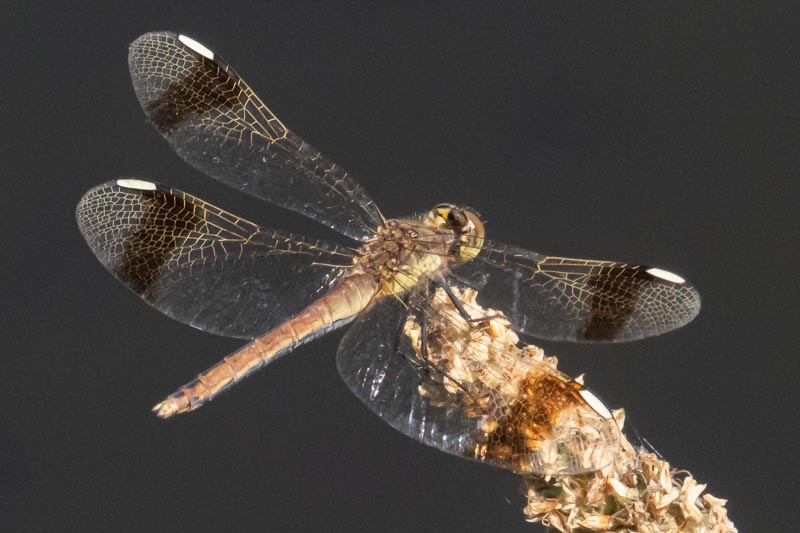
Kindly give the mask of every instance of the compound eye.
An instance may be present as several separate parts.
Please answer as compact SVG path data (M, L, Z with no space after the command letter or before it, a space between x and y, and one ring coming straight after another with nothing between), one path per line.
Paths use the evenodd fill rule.
M446 203L441 203L443 204L439 204L433 208L433 212L446 221L450 221L451 213L454 209L456 209L454 205Z
M454 228L461 229L465 228L468 223L468 219L466 215L462 209L451 209L448 216L448 220Z
M465 217L465 224L459 239L461 244L458 251L460 260L465 262L473 259L478 255L484 244L484 226L477 214L467 210L461 210Z

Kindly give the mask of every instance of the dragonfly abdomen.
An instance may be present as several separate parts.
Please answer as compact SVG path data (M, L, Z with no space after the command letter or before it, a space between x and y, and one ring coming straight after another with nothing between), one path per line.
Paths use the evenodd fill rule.
M300 345L349 322L368 305L379 288L374 277L364 274L357 274L343 279L327 293L292 318L233 353L186 384L152 409L158 416L164 418L196 409L232 385Z

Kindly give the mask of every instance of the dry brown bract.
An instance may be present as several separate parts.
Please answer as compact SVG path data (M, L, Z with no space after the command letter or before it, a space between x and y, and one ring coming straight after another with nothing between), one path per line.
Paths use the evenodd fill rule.
M727 518L726 501L707 494L701 496L707 485L697 483L690 473L671 469L668 463L652 453L633 447L623 434L622 447L614 463L593 474L556 478L547 481L539 477L524 476L528 500L524 512L528 521L540 522L562 532L606 531L648 533L736 533L735 525ZM624 411L620 409L613 412L621 429L624 422Z

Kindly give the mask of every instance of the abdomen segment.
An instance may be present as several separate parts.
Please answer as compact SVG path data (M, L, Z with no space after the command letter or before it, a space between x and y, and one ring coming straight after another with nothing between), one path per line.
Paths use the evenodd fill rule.
M377 289L377 284L371 276L360 274L345 278L322 297L295 316L227 357L192 380L153 408L153 412L161 418L168 418L174 415L196 409L238 381L293 349L297 346L348 322L369 304Z

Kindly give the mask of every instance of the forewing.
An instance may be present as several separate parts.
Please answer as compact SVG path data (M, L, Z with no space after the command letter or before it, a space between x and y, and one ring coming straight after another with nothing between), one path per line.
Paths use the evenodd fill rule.
M480 288L478 303L503 311L518 331L540 338L553 340L621 342L659 335L685 325L697 315L700 309L700 296L693 286L677 275L657 268L611 261L566 258L542 255L520 248L487 242L475 260L456 268L455 272Z
M351 262L349 251L317 241L308 242L291 234L258 226L183 192L150 182L129 179L105 183L88 191L79 202L76 214L81 233L99 260L116 278L151 305L168 316L202 330L220 335L243 338L254 338L296 314L339 277Z
M549 475L569 475L597 470L613 461L619 445L619 431L607 408L591 393L527 351L519 348L512 338L502 338L489 331L502 326L466 323L455 311L441 290L423 305L388 297L378 301L352 325L340 344L337 359L338 371L354 394L393 428L423 443L458 456L510 469L516 472ZM465 302L467 308L474 311L475 307Z
M291 131L270 111L242 78L221 58L194 40L168 32L153 32L141 36L130 45L129 66L135 91L146 115L182 158L203 172L239 190L305 215L357 240L368 239L381 219L377 207L366 192L349 174Z

